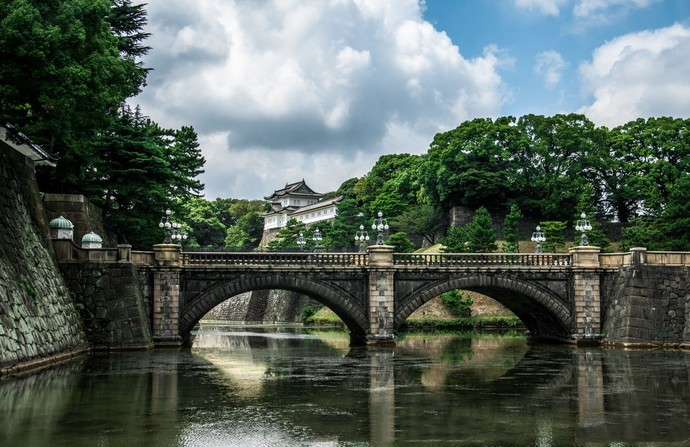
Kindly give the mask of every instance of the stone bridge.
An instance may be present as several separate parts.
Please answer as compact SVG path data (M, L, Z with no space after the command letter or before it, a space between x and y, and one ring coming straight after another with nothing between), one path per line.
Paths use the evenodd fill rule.
M458 289L476 291L495 299L521 319L533 337L578 341L598 338L601 332L599 248L593 247L576 247L567 254L395 254L391 246L373 246L365 253L183 253L177 245L155 245L153 254L133 252L132 261L149 274L152 290L152 333L157 344L178 343L186 339L199 320L216 305L241 293L262 289L282 289L299 292L320 302L335 312L349 328L353 342L378 343L393 342L397 331L407 317L426 302L447 291Z
M198 321L216 305L237 295L257 290L285 289L309 296L333 310L347 325L354 343L392 343L399 328L414 311L436 296L454 289L476 291L494 299L512 311L526 326L531 336L579 343L601 339L603 333L615 343L637 343L688 344L690 335L690 252L649 252L641 247L626 253L602 254L596 246L573 247L568 253L534 254L453 254L395 254L391 246L370 246L367 253L283 253L261 252L239 253L201 253L183 252L178 244L159 244L150 252L132 251L129 245L121 245L114 249L81 249L70 240L53 239L55 251L64 272L75 278L76 295L82 295L103 283L116 288L115 296L126 295L131 288L141 289L154 342L158 345L179 344L187 340ZM138 271L138 285L130 284L122 272L115 274L108 265ZM111 278L92 278L109 270ZM91 273L91 266L99 266L100 273ZM127 307L138 306L132 302L118 305ZM106 308L116 304L98 304ZM96 315L104 310L94 309Z

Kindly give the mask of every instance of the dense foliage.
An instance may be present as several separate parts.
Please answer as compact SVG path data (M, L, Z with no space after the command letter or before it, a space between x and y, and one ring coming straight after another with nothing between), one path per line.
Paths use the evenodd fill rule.
M690 120L664 117L637 120L611 130L596 126L583 115L571 114L550 117L527 115L520 118L476 119L463 123L456 129L436 135L419 170L423 187L431 203L443 211L459 206L477 209L483 205L491 212L506 213L513 202L532 221L566 222L566 227L572 229L579 212L586 211L595 228L591 234L592 242L606 247L608 243L600 226L602 221L638 222L637 235L641 233L639 225L642 221L662 238L654 243L659 249L690 249L690 236L676 224L682 212L676 205L690 167Z
M82 193L105 210L105 218L122 242L130 242L137 248L150 248L151 243L163 241L157 224L164 210L180 200L199 194L203 186L196 178L204 165L194 128L164 129L138 111L132 112L124 103L144 87L148 70L139 60L150 48L142 44L149 35L143 31L146 24L144 5L132 5L129 0L8 0L0 4L0 113L0 124L9 124L29 137L58 159L56 168L37 171L42 190L46 192Z
M441 294L441 300L445 307L453 313L455 317L464 318L471 316L471 307L473 303L472 296L466 295L459 290L453 290Z

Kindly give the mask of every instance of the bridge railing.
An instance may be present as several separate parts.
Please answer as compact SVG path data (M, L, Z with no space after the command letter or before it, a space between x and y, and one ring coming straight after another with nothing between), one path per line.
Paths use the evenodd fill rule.
M187 266L219 265L250 266L303 265L326 266L366 266L368 262L368 255L363 253L307 253L295 252L289 253L275 252L185 252L181 256L181 264Z
M599 254L598 259L601 267L615 267L631 265L632 261L632 255L629 251L624 253L607 253Z
M131 262L136 265L140 265L147 266L155 265L155 251L131 251Z
M644 249L638 252L637 259L631 252L619 253L607 253L599 255L599 262L602 267L612 267L629 266L638 263L650 265L667 265L671 266L676 265L690 265L690 252L651 251L647 251ZM641 249L632 249L636 251Z
M396 253L392 256L394 265L407 266L479 266L486 265L497 266L501 265L510 266L568 266L572 265L572 258L570 254L558 254L550 253L536 254L514 253L438 253L428 254Z
M690 252L668 252L646 251L646 264L678 265L690 265Z

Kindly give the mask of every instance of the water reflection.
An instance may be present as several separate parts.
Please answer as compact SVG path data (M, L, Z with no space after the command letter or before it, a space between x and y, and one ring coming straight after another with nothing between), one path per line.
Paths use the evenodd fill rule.
M166 350L91 357L29 377L0 381L0 446L97 446L124 445L133 446L394 445L405 442L430 446L442 441L446 445L543 446L622 445L631 446L690 445L690 354L679 352L635 352L554 346L529 346L522 336L475 334L406 335L395 348L350 348L348 334L290 328L215 327L198 332L192 350Z

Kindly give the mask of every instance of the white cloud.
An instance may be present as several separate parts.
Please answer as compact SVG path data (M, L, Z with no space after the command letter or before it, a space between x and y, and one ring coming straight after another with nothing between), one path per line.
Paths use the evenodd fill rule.
M531 10L535 10L540 13L544 15L558 16L560 13L560 9L563 5L567 4L569 0L515 0L516 7Z
M630 9L646 7L659 0L579 0L573 10L574 16L581 18L589 18L603 15L610 14L611 10L618 9L622 9L626 10Z
M672 26L652 31L644 31L621 36L597 48L593 53L592 60L581 65L580 69L585 93L592 96L593 102L579 110L599 125L616 126L640 117L667 115L682 117L690 117L690 87L687 82L690 77L690 28L677 24Z
M560 81L562 72L568 65L559 52L552 50L539 53L536 57L536 62L534 68L535 73L544 77L546 84L549 88L555 87Z
M499 115L506 89L497 71L506 58L498 51L487 50L483 56L468 61L446 35L423 20L417 0L338 0L306 2L295 0L274 0L259 2L244 0L149 0L147 8L152 38L146 43L154 48L144 63L154 68L143 94L136 98L144 112L166 127L193 125L200 135L201 147L208 161L204 178L209 196L258 198L285 183L303 178L330 191L349 178L364 174L374 163L362 167L349 160L375 161L381 154L395 152L424 152L436 132L457 126L462 121L471 117ZM399 129L406 129L406 142L424 143L423 147L399 148Z
M624 21L627 15L634 10L648 7L660 0L579 0L573 8L573 14L574 22L571 29L579 33L585 33L589 29L596 26L601 27Z

